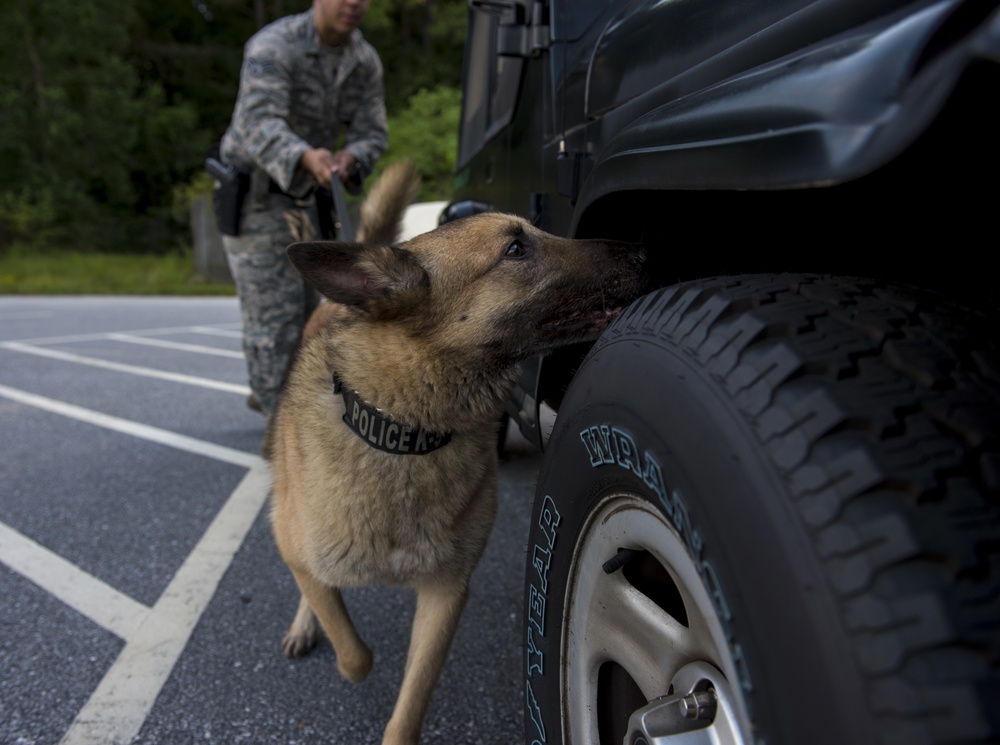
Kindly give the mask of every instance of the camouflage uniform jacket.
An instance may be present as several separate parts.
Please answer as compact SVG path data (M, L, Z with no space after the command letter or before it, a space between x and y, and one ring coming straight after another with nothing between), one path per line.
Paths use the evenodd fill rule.
M314 146L334 149L339 133L344 130L344 148L355 156L362 179L370 172L375 160L383 154L388 142L382 63L376 51L363 37L359 30L354 30L346 43L337 49L320 43L312 10L280 19L257 32L245 45L238 97L230 126L222 139L221 154L226 163L263 169L283 191L300 198L317 185L310 173L296 167L303 153Z

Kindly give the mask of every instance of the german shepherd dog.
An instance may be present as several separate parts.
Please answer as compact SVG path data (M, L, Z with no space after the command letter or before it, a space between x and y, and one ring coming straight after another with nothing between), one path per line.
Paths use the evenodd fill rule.
M281 646L286 656L302 656L316 644L321 627L333 645L339 671L348 681L361 682L372 667L372 653L354 627L343 602L340 588L374 584L408 584L416 590L416 606L403 682L382 744L417 743L425 713L466 601L470 576L482 555L495 517L498 462L496 442L505 399L518 377L518 361L561 345L595 339L624 305L642 293L643 248L600 240L571 240L550 235L512 214L489 213L450 222L397 246L384 238L353 243L331 241L293 244L287 251L295 267L326 299L312 319L274 417L268 443L273 476L272 519L277 546L301 590L301 603ZM374 216L362 209L361 232L371 237L381 214L406 206L413 193L414 170L389 168L373 187L366 206L389 205Z

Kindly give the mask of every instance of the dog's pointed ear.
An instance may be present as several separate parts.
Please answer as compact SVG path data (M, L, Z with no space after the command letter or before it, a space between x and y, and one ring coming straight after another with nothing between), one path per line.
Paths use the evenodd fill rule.
M288 248L288 256L301 275L329 300L363 309L380 319L393 317L413 309L424 300L429 289L429 277L411 253L399 247L328 241L295 243Z

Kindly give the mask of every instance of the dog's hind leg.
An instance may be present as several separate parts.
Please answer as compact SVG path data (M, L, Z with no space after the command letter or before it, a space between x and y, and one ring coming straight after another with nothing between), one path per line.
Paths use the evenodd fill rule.
M315 645L318 634L316 627L317 620L330 640L336 654L338 670L345 679L355 683L363 681L372 667L372 652L359 636L351 620L338 588L325 586L306 573L293 569L293 574L302 593L302 597L295 617L282 643L282 651L289 656L301 656Z
M467 599L467 583L463 581L452 584L432 583L416 586L417 602L403 683L391 718L384 733L383 745L415 745L419 740L420 732L432 692L443 668L452 640Z

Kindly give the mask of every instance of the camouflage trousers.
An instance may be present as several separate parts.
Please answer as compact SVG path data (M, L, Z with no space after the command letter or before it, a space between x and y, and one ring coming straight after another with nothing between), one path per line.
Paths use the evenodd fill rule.
M223 236L223 244L230 269L236 285L241 311L243 346L247 364L250 387L268 418L272 415L282 386L300 343L304 324L320 299L318 293L304 281L287 257L286 249L291 243L316 239L313 205L278 194L269 194L245 206L239 237Z

